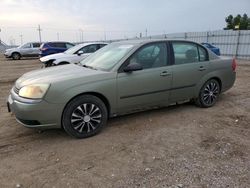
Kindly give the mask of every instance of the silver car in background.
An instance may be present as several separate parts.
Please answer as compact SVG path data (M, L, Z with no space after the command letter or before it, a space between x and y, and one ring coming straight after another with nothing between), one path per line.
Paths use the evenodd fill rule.
M31 43L26 43L16 48L11 48L6 50L4 54L6 58L12 58L14 60L18 60L22 57L38 57L39 55L39 50L41 43L37 42L29 42Z

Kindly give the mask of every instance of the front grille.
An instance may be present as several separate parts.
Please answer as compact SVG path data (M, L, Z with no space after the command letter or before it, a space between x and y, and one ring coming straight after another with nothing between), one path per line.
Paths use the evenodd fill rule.
M17 94L19 94L19 90L21 89L19 89L15 86L14 85L13 91Z

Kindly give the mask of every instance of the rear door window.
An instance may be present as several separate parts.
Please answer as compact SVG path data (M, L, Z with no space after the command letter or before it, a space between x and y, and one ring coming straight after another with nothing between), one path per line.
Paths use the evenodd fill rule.
M204 47L198 46L199 56L199 61L207 61L208 59L208 57L206 49L202 48Z
M198 62L199 60L199 56L197 46L196 44L184 42L172 42L173 50L174 52L175 64L184 64Z
M50 43L51 48L52 47L59 48L66 48L65 43Z
M33 43L33 48L39 48L40 47L40 43Z
M198 62L208 61L208 57L207 50L203 47L197 44L191 42L173 41L172 44L174 54L175 62L176 65L183 64L193 63Z

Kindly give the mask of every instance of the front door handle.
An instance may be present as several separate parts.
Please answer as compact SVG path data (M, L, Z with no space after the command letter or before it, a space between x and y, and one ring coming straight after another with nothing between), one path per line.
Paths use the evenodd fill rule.
M207 70L206 69L206 68L202 66L200 66L198 70L201 71Z
M171 73L167 71L163 71L160 75L161 76L167 76L171 75Z

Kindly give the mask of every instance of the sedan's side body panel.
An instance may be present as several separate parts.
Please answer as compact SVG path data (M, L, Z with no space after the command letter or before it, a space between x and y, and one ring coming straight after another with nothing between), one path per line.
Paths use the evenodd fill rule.
M162 67L142 70L129 73L119 73L117 77L117 89L118 113L120 114L125 113L129 111L134 111L141 110L148 107L157 106L162 106L167 105L171 86L172 78L171 67L169 66ZM163 72L167 72L168 75L164 76L160 76Z
M233 85L235 81L236 77L236 72L233 71L231 66L232 62L232 60L230 59L218 59L216 60L211 60L209 64L209 67L210 71L200 79L198 83L195 88L195 93L194 98L199 96L200 88L201 88L205 82L213 78L217 79L219 82L221 86L221 92L223 92L231 88Z
M198 83L210 70L208 61L204 61L206 62L196 62L187 64L179 65L174 65L172 66L173 78L171 94L170 98L171 102L175 102L188 99L193 98L195 93L195 89Z

